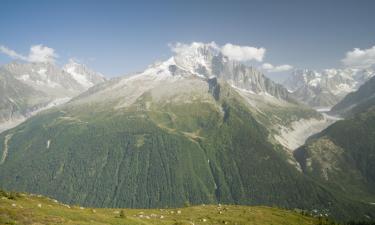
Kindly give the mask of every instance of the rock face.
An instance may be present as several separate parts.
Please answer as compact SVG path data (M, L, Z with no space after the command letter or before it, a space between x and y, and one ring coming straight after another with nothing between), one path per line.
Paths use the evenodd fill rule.
M362 70L346 69L341 70L335 69L324 70L323 72L319 72L310 70L295 70L283 84L292 92L292 96L304 103L313 107L321 108L322 107L331 107L341 100L347 94L356 90L369 79L375 75L374 69L372 68Z
M9 64L5 65L0 68L0 93L3 93L0 97L0 127L6 123L10 124L16 121L21 121L36 112L44 108L60 104L81 93L93 85L104 81L105 79L99 74L93 72L83 65L71 62L62 69L50 63L22 63L14 62Z

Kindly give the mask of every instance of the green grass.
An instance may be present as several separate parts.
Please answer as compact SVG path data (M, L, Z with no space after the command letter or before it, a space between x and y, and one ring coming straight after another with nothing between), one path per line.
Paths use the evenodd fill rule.
M94 225L97 224L150 224L197 224L252 224L256 225L269 224L277 225L281 224L290 225L308 225L321 224L319 219L303 215L299 213L271 207L256 207L229 205L204 205L181 208L155 209L129 209L107 208L85 208L77 206L69 206L48 198L41 196L25 194L16 194L14 198L9 198L9 193L0 197L0 224L75 224L73 225L86 224Z

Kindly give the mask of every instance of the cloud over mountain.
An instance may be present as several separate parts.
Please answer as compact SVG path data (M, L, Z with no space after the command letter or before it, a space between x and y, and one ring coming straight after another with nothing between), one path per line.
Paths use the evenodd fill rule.
M222 54L233 60L242 61L247 61L254 60L260 62L262 62L266 52L266 48L259 48L248 46L243 46L235 45L228 43L221 47L221 50Z
M343 60L342 58L342 62L345 66L349 67L362 69L370 67L375 64L375 46L372 47L368 49L366 49L354 48L353 50L346 53L346 56Z
M266 70L268 72L281 72L288 71L294 68L293 67L293 66L287 64L276 66L273 65L269 63L266 63L262 64L262 69Z
M265 57L266 49L261 47L261 48L254 47L250 46L244 46L236 45L229 43L224 44L226 45L220 46L215 43L216 42L212 42L207 44L205 44L211 47L212 49L216 49L219 53L220 52L231 60L240 61L249 61L253 60L255 61L262 62L264 57ZM174 44L169 44L169 46L174 53L179 53L185 51L195 45L202 45L205 43L195 42L190 43L192 44L187 44L178 42Z
M37 45L32 45L30 48L29 54L27 56L20 54L13 50L5 46L1 45L0 48L0 52L14 59L17 59L30 62L43 62L54 63L56 59L58 56L53 48L48 47L41 44Z

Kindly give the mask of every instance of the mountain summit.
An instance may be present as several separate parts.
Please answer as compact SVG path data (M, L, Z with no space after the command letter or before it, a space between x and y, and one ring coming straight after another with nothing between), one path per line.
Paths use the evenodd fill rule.
M263 74L252 67L246 66L239 61L231 60L226 56L222 54L220 48L214 43L202 43L194 42L189 45L179 45L173 49L175 55L166 61L162 63L152 65L150 69L157 70L157 73L165 74L169 74L173 76L186 76L195 75L199 77L209 79L214 77L225 80L230 84L238 88L258 94L268 94L280 99L289 100L288 91L280 85L275 83L263 75Z
M85 65L77 62L72 59L70 59L68 64L64 65L63 70L64 71L71 75L73 79L86 89L91 87L106 80L104 76L101 74L94 71L90 69Z

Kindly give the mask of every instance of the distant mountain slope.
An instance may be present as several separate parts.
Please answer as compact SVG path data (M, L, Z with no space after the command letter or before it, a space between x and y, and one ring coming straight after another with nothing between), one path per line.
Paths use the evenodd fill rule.
M91 71L82 65L72 62L64 67L65 71L50 63L22 63L14 62L9 64L2 66L0 70L0 77L2 85L0 87L0 111L2 111L0 118L0 133L3 128L16 122L21 121L37 111L47 107L59 104L64 102L86 90L93 85L104 81L105 80L102 76Z
M19 119L29 114L34 110L47 102L51 100L45 93L36 90L28 86L21 82L16 79L6 71L0 68L0 122L7 121L14 119ZM2 131L0 127L0 132Z
M295 70L283 84L292 92L292 96L304 103L316 108L331 107L341 100L345 95L358 89L365 82L375 75L375 72L373 68L361 70L345 69L341 70L337 69L331 69L320 72L309 70Z
M375 106L375 77L373 77L359 88L358 91L350 93L341 101L332 108L331 112L335 114L348 115L350 115L365 111L371 106Z
M3 66L4 70L8 71L10 75L14 76L19 81L35 89L43 92L52 97L72 97L86 90L90 87L105 80L101 75L93 72L84 66L73 61L66 65L62 69L51 63L18 63L16 62L9 64Z

